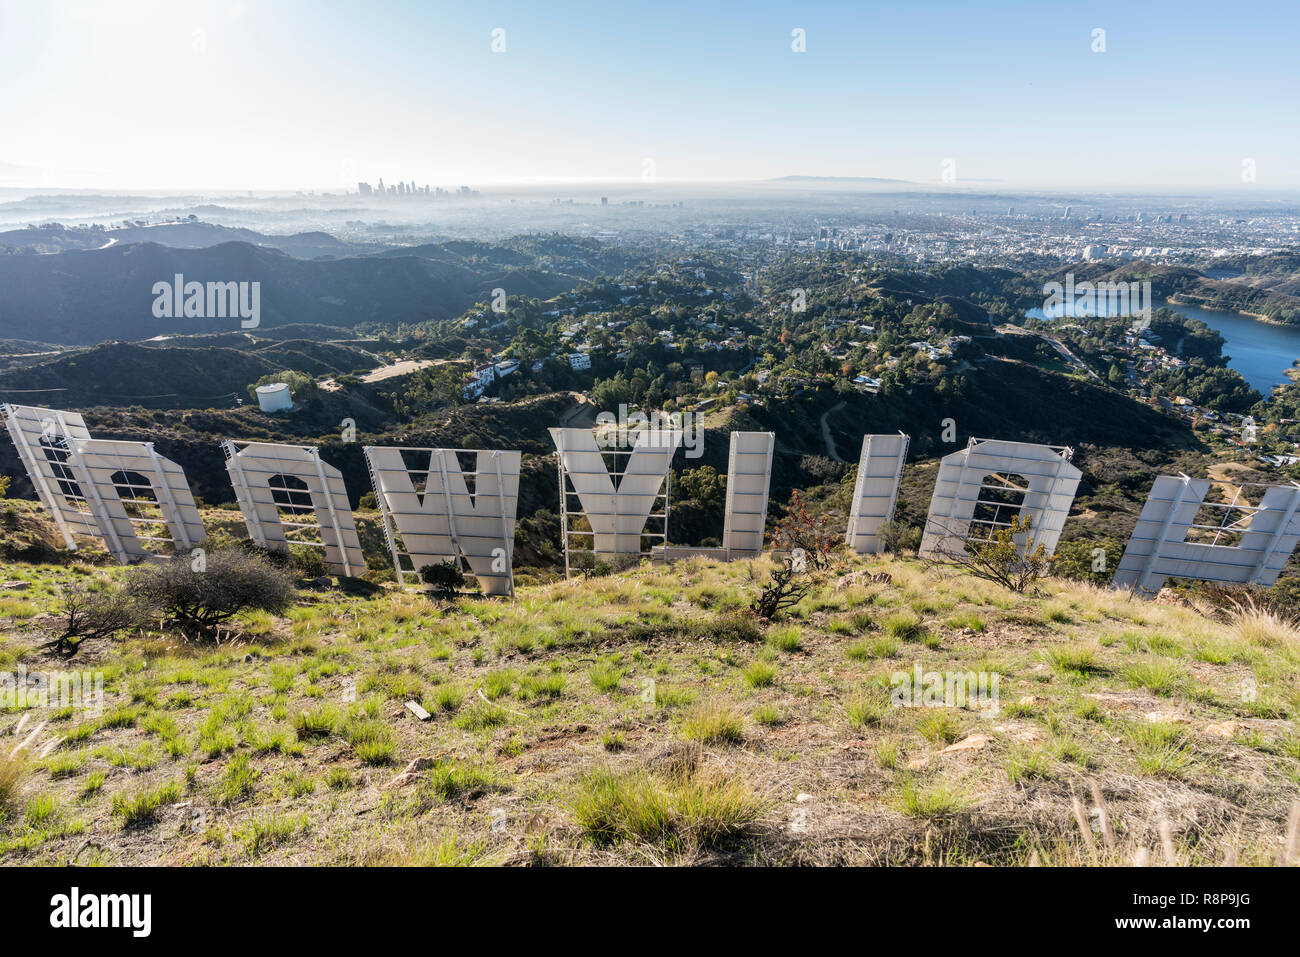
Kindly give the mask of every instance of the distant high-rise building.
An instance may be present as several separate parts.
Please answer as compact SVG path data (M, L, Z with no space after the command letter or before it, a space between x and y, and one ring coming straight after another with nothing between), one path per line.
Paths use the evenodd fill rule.
M1063 219L1069 219L1071 214L1072 207L1067 205L1065 208Z
M358 193L362 196L368 196L372 194L372 188L370 184L366 182L358 182Z
M599 199L602 206L608 206L608 196L603 196Z

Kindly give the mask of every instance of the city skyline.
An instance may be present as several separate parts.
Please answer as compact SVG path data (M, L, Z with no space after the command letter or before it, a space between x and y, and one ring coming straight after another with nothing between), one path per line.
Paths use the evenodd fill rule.
M1279 2L1244 5L1234 17L1210 19L1208 4L1000 4L979 11L948 2L908 9L756 3L730 12L674 2L615 10L574 2L543 12L516 5L200 2L181 6L144 0L114 7L58 0L47 4L9 2L0 8L0 76L9 95L0 104L0 187L55 189L253 191L350 190L390 169L394 179L448 186L607 183L747 183L789 176L881 178L937 188L1274 193L1300 189L1299 133L1281 121L1297 91L1286 29L1260 30L1263 19L1284 27L1295 11Z

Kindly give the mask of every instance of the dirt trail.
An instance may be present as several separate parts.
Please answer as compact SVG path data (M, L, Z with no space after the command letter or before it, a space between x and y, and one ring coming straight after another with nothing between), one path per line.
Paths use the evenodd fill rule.
M594 425L596 413L594 403L584 394L576 392L569 392L575 404L562 415L560 426L565 428L584 427ZM580 423L579 419L586 419L585 423Z
M362 381L366 383L372 383L412 373L421 369L437 364L439 360L403 360L391 365L387 365L374 370L361 377Z
M428 360L404 360L391 364L381 365L360 376L361 381L365 383L373 383L413 373L422 369L436 365L460 362L462 360L430 359ZM319 388L325 391L336 391L340 388L334 376L319 381Z
M828 422L828 416L835 413L844 408L845 404L842 400L822 414L820 418L820 426L827 454L834 462L841 463L845 461L838 453Z
M1229 474L1234 471L1247 472L1253 471L1249 466L1236 462L1225 462L1211 465L1207 469L1207 475L1211 480L1214 486L1220 489L1227 501L1231 501L1237 496L1241 486L1233 483ZM1241 501L1245 501L1244 495Z

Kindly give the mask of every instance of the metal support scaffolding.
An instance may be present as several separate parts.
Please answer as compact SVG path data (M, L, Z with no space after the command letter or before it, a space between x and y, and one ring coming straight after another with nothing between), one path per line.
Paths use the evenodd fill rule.
M408 588L408 577L417 576L422 567L450 560L473 573L485 594L497 596L513 595L513 544L522 454L518 451L375 447L367 447L364 451L399 584ZM475 470L462 470L460 455L475 455ZM427 468L412 467L406 456L419 456Z
M323 548L326 562L337 574L356 576L365 572L365 562L343 479L338 469L323 462L316 447L266 443L228 441L223 443L227 467L251 538L266 548L287 549L292 543ZM309 504L295 503L292 482L297 482L308 497ZM281 507L297 516L310 513L312 520L302 522L285 520ZM318 540L304 538L306 532L313 532Z
M1168 578L1268 586L1274 583L1300 540L1300 482L1287 485L1242 484L1230 503L1204 502L1212 484L1209 479L1194 479L1182 473L1176 476L1157 476L1112 580L1112 587L1127 589L1146 598L1158 593ZM1222 510L1225 518L1216 524L1196 521L1201 509ZM1218 544L1227 531L1240 536L1238 545ZM1210 542L1188 541L1192 531L1214 536ZM1257 504L1249 504L1247 489L1263 490ZM1235 512L1242 517L1229 522Z
M683 436L681 430L636 430L631 448L601 447L596 431L554 428L550 430L557 449L557 474L566 577L572 575L574 551L573 538L590 538L592 556L637 555L650 558L652 549L643 546L644 539L657 539L666 544L670 509L670 464ZM591 531L572 529L574 515L585 517ZM648 531L645 525L652 520L662 523L659 531ZM571 506L570 496L576 496L580 507L575 511Z

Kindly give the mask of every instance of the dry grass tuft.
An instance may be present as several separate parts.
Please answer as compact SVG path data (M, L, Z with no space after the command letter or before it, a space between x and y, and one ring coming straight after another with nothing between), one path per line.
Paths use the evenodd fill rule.
M568 804L571 815L592 841L603 846L629 841L650 843L676 854L688 854L720 845L750 829L765 809L766 802L741 779L706 770L683 776L659 777L640 771L617 774L605 768L586 775Z
M1260 645L1272 648L1300 648L1300 631L1295 622L1258 606L1251 602L1240 604L1230 613L1231 626L1234 634L1241 640L1253 645Z
M5 811L15 803L22 786L23 780L29 768L26 758L21 753L12 756L4 750L0 750L0 817L4 816Z
M684 737L702 744L737 744L744 740L744 727L743 716L728 703L717 701L710 701L682 719L681 730Z

